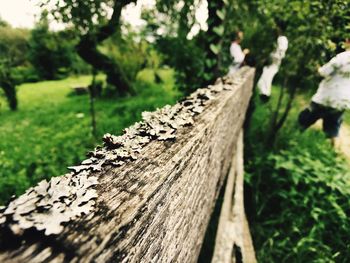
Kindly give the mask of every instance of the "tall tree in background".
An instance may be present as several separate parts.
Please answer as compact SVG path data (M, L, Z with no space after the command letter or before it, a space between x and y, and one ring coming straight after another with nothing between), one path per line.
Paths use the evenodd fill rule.
M89 1L83 0L58 0L55 6L51 11L57 20L67 24L69 26L73 26L80 38L80 40L77 46L77 51L83 59L97 70L104 72L107 76L107 81L109 85L114 86L118 94L123 96L128 94L133 93L130 81L119 63L104 54L98 49L98 45L118 31L121 25L120 20L123 7L133 2L136 3L137 0L93 0ZM48 5L49 1L42 5ZM112 12L111 16L108 15Z
M5 95L11 110L16 110L18 105L16 93L16 86L22 82L21 76L18 76L16 68L23 65L27 62L26 59L26 52L28 49L28 43L29 31L22 29L16 29L9 26L8 24L0 22L0 87L3 91Z

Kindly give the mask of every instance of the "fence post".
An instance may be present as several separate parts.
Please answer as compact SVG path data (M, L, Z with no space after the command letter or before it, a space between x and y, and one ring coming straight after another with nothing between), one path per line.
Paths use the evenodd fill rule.
M128 128L122 136L104 135L104 146L97 148L89 154L89 158L77 166L71 167L72 172L63 176L52 178L50 182L43 181L18 198L11 201L7 207L0 209L0 262L178 262L196 262L201 249L207 227L218 196L232 165L232 159L237 149L237 141L241 132L247 108L252 92L254 69L246 67L242 69L233 76L220 79L215 85L198 90L184 100L171 107L167 106L153 113L143 112L143 121ZM234 215L236 210L242 209L242 200L238 198L242 193L241 187L243 173L239 172L236 179ZM243 241L239 243L235 244L243 251L243 259L249 247ZM242 171L242 153L238 153L237 171ZM238 143L238 150L242 151L242 145Z
M237 149L235 154L233 157L231 166L227 181L224 198L221 211L215 245L214 255L211 263L229 263L234 262L255 263L256 261L255 254L247 220L245 215L244 206L244 196L243 192L244 176L243 151L243 129L240 133L237 143Z

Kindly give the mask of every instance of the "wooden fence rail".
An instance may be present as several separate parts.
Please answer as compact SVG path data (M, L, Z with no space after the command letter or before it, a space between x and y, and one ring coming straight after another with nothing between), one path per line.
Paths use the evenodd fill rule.
M143 121L127 129L124 135L118 137L108 134L104 136L104 145L97 148L89 154L89 158L76 167L70 167L71 172L63 176L54 178L49 182L43 181L0 210L0 262L196 262L198 258L211 215L221 188L227 182L224 202L217 237L213 262L256 262L244 213L242 194L243 176L242 126L252 91L254 70L250 68L243 68L233 76L219 79L215 85L197 91L186 99L171 107L167 106L153 113L143 113Z

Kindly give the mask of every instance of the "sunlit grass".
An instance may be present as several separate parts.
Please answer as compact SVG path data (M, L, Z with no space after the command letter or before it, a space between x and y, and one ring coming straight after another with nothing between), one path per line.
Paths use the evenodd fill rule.
M344 119L346 124L350 125L350 113L348 110L345 114Z
M17 88L18 92L19 108L16 112L9 111L2 100L0 112L0 203L5 202L13 193L20 194L27 188L40 180L65 173L67 166L76 164L83 159L87 151L92 149L97 143L101 143L100 139L95 141L91 134L89 99L89 95L73 95L71 87L86 86L91 82L91 76L82 76L55 81L46 81L38 83L23 84ZM153 110L166 104L173 104L180 95L174 88L173 72L169 70L162 70L160 74L165 83L159 84L154 84L152 71L146 70L141 72L135 86L137 92L136 96L124 98L100 98L96 100L97 132L100 138L106 133L120 134L124 128L141 119L141 112L147 110Z

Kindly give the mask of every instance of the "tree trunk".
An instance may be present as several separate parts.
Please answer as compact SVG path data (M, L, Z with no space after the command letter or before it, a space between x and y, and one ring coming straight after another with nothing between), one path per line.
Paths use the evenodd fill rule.
M270 121L268 132L265 139L265 145L268 147L273 145L274 144L274 140L276 136L274 135L277 131L276 130L276 126L278 121L278 117L282 106L284 96L287 88L286 85L286 80L285 78L284 85L280 87L280 91L276 107L272 114Z
M8 102L9 107L12 111L16 111L17 109L18 103L16 94L16 90L15 85L10 82L12 81L5 81L0 84L0 85L4 91L6 98Z
M118 94L119 95L123 96L134 93L131 87L130 81L127 79L126 75L120 65L112 59L101 53L97 48L98 44L99 44L114 34L120 27L120 19L122 8L128 4L132 2L136 2L136 0L124 0L120 1L116 0L115 1L112 17L107 24L99 28L95 31L90 30L86 35L82 36L76 48L78 53L84 61L93 66L97 70L104 72L107 76L107 82L111 85L115 87Z
M283 125L287 119L288 116L293 104L295 97L297 89L297 88L298 87L294 86L290 88L290 94L288 99L287 104L281 117L278 121L276 117L276 119L275 123L271 130L271 131L267 139L267 146L269 147L273 147L277 137L277 135L279 131L283 126ZM287 84L286 87L284 88L287 88Z
M93 77L91 85L89 87L90 106L91 124L92 131L92 135L95 140L97 139L97 132L96 119L95 102L95 98L97 94L96 79L96 75L97 73L94 69L93 73Z

